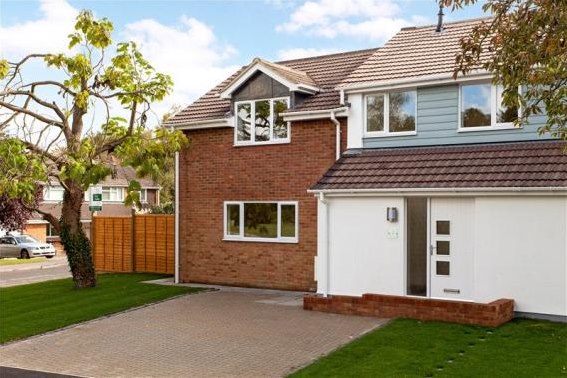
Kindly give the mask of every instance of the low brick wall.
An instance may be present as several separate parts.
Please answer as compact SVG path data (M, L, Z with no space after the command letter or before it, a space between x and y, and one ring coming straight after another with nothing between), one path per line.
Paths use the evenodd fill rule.
M514 302L510 299L500 299L487 304L467 302L385 295L373 294L365 294L361 297L341 296L333 296L325 297L308 293L304 298L304 309L309 310L344 314L381 317L388 318L402 317L428 321L441 321L492 327L498 326L512 319L514 315Z

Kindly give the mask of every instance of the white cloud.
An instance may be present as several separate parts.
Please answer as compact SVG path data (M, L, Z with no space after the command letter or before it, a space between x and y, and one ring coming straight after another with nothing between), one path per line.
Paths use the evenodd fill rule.
M0 26L0 56L12 60L17 60L31 53L54 52L62 52L66 50L68 45L68 40L67 36L72 32L75 18L79 11L64 0L41 0L40 5L41 17L36 20L27 21L9 26Z
M233 56L237 53L236 49L229 45L218 42L213 29L201 21L182 15L176 27L164 25L153 19L146 19L125 25L124 35L126 39L136 41L144 55L158 71L171 75L175 84L173 93L163 102L154 107L158 114L165 112L173 105L186 105L200 96L234 72L239 67L226 64L227 59Z
M383 41L388 39L403 27L423 23L426 19L420 16L415 16L408 18L401 17L402 9L392 0L312 0L304 3L292 12L288 21L276 27L276 31L291 33L303 32L304 34L328 38L334 38L338 36L363 37Z
M290 48L288 49L283 49L278 51L277 54L279 60L289 60L302 58L323 55L331 54L340 52L342 51L337 49L331 48Z

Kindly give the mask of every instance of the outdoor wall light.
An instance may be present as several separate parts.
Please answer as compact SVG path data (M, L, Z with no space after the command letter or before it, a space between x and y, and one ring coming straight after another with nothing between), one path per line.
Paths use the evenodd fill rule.
M392 222L397 222L398 218L398 209L395 207L388 207L387 210L387 221Z

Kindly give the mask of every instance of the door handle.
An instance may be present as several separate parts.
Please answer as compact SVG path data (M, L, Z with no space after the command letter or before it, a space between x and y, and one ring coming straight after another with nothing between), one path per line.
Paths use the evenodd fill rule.
M432 245L430 245L430 255L432 256L434 253L433 254L435 247Z

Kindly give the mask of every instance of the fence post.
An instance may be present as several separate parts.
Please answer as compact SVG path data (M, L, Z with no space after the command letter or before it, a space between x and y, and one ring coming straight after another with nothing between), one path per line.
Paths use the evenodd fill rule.
M135 220L136 210L132 207L131 214L131 256L132 272L136 272L136 251L135 234L136 230L135 225Z
M96 250L95 241L96 235L94 231L95 223L95 216L92 212L91 214L91 218L90 233L90 239L92 251L91 252L92 258L93 260L92 261L96 272Z

